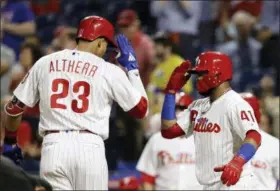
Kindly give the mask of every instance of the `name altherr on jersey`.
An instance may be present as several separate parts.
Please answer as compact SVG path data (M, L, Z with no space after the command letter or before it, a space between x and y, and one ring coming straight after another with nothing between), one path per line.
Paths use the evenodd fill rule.
M96 65L91 64L87 62L78 61L65 59L61 59L63 60L59 60L51 61L49 65L49 71L50 73L55 72L63 72L74 73L82 75L89 76L93 77L98 68Z

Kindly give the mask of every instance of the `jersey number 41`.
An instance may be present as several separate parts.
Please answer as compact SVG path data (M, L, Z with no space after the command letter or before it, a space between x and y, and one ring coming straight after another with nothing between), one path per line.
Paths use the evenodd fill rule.
M71 108L74 112L79 113L83 113L87 111L88 110L89 102L88 97L90 94L90 86L87 82L83 81L77 81L71 88L71 92L78 94L76 99L71 100ZM56 102L60 99L63 99L67 97L69 93L69 84L70 84L68 80L60 78L61 79L57 79L53 80L52 85L52 89L53 93L50 98L51 109L52 108L67 109L67 106L63 104ZM59 88L60 85L62 87L62 91L61 93L57 93ZM80 108L78 105L78 101L81 101ZM80 88L84 89L82 90L80 94Z

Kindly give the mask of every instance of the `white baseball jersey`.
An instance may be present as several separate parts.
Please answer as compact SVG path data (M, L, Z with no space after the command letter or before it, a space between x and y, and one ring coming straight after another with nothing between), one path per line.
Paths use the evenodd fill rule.
M163 138L160 132L153 135L149 140L145 147L143 152L139 160L136 168L140 171L152 176L156 177L155 182L155 186L156 190L162 190L166 189L171 190L180 190L184 189L193 190L201 190L203 186L198 183L195 174L195 150L193 136L186 139L181 137L173 139L167 139Z
M14 90L14 95L27 106L32 107L40 100L40 118L39 131L42 136L45 130L80 130L85 129L93 132L99 135L104 139L108 138L108 129L111 106L114 100L126 111L130 110L140 101L141 95L132 85L124 72L117 66L107 62L101 58L89 53L76 50L65 49L65 50L54 53L46 56L37 61L21 84Z
M256 153L252 159L251 158L250 162L253 167L254 174L256 175L259 180L261 184L261 189L264 190L275 190L276 188L277 182L279 179L279 139L276 138L270 135L263 131L261 131L262 138L262 142Z
M233 157L238 150L242 142L246 136L246 132L251 129L259 131L258 125L254 116L254 113L251 107L239 94L232 90L230 90L223 95L218 99L211 103L209 98L200 99L194 102L184 111L184 115L178 119L177 122L189 137L193 132L196 150L196 175L201 185L213 185L220 182L221 172L214 172L214 168L228 163ZM241 177L249 173L249 166L251 165L245 164Z

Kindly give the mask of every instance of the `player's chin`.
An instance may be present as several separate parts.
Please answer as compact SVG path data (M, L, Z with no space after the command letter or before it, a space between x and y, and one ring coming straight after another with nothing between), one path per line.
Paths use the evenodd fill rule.
M204 97L206 97L210 96L213 90L214 89L211 89L206 92L200 92L198 93Z

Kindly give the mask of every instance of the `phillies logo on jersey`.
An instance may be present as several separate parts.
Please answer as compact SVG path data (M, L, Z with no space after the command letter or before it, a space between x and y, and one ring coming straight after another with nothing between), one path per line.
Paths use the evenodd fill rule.
M198 114L198 111L194 110L191 110L190 114L190 118L191 122L195 122L195 120Z
M195 124L194 128L193 130L197 132L208 133L219 133L221 131L221 127L216 123L214 123L210 122L207 118L203 117L201 118L199 118Z
M188 153L178 153L175 158L173 157L172 156L169 152L165 151L160 151L158 154L158 159L162 165L175 164L194 164L195 162L192 155Z
M252 160L251 163L251 165L255 167L256 168L266 169L267 168L267 164L265 162L258 160Z

